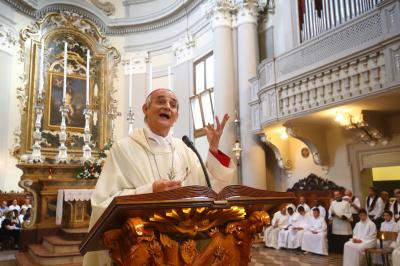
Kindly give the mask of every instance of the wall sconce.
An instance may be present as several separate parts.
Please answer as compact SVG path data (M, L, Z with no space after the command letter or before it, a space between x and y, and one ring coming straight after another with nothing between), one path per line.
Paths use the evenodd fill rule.
M232 151L234 154L237 161L238 163L241 155L242 149L239 141L236 141L232 149Z

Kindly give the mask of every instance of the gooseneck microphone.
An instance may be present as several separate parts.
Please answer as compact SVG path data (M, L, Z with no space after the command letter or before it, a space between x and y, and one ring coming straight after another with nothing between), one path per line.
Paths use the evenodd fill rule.
M182 141L191 149L192 149L194 153L195 153L199 160L203 171L208 187L211 188L211 184L209 176L205 166L201 157L199 153L195 147L192 141L185 135L182 137Z

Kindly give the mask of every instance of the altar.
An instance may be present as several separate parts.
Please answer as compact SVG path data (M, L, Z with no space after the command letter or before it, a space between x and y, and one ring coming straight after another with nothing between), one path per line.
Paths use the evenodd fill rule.
M95 189L58 189L57 199L56 220L56 225L64 225L68 228L84 228L88 227L89 223L90 215L91 211L90 204L90 200L92 193Z

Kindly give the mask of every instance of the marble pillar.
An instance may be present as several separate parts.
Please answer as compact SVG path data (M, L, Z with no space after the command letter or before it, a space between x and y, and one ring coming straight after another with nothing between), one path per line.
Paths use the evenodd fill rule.
M234 9L234 4L228 0L213 0L207 2L206 13L211 22L213 31L213 43L214 65L214 102L215 114L222 118L222 116L226 113L231 117L230 121L227 123L223 137L220 142L220 149L225 152L231 154L232 149L236 139L236 130L233 121L235 119L236 99L235 77L234 64L234 58L232 36L232 12ZM234 181L236 184L237 180Z
M237 6L237 23L238 43L238 79L240 115L240 132L242 147L243 148L241 160L242 166L242 181L244 185L262 189L266 189L266 171L265 152L263 147L258 138L251 130L250 108L248 104L250 97L250 84L249 80L257 76L257 68L259 61L259 55L257 27L258 1L250 0L241 0L236 2Z

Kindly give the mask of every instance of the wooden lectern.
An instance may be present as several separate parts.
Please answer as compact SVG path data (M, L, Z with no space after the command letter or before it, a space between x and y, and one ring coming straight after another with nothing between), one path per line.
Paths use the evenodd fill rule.
M116 197L111 203L80 245L81 254L91 251L108 249L114 261L118 265L247 265L250 261L250 253L253 236L261 232L264 226L270 223L269 216L266 211L271 208L283 203L294 202L295 198L292 192L275 192L256 189L238 185L226 187L218 194L207 187L197 186L190 186L164 192Z

